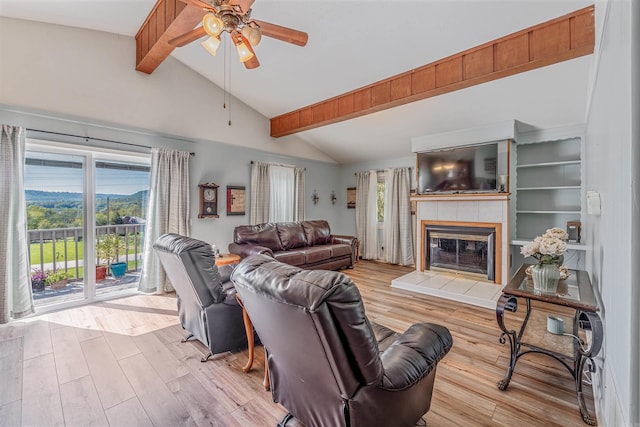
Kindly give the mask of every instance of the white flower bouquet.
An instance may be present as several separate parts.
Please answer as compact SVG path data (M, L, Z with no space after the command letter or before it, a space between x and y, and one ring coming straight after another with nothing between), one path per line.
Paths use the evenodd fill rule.
M567 248L566 240L568 240L568 234L563 230L557 227L549 229L544 234L537 237L531 242L521 248L521 254L527 257L534 257L538 262L538 264L553 264L560 265L564 254Z

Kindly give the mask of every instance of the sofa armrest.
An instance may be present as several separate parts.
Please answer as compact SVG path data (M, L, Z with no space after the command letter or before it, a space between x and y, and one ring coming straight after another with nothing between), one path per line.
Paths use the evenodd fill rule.
M330 235L330 243L335 244L347 244L351 246L352 258L352 265L357 261L357 257L358 247L359 242L357 238L353 236L343 235Z
M356 243L358 239L357 238L353 236L343 235L331 235L331 240L329 241L333 244L348 244L355 248Z
M435 369L438 363L451 349L453 342L451 334L445 326L429 323L418 323L413 325L397 338L393 344L381 355L384 373L379 387L388 390L404 390L417 383Z
M259 254L263 254L268 255L272 257L274 256L272 250L266 247L258 245L248 244L238 244L233 242L228 245L229 252L238 255L243 259L249 256Z

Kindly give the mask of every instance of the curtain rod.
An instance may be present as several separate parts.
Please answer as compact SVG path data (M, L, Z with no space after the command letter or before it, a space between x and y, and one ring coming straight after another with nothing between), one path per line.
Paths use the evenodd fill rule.
M370 171L381 172L385 172L390 169L394 169L394 168L390 168L388 169L384 169L372 170ZM360 172L355 172L354 175L356 175L361 172L369 172L367 171L358 171ZM406 167L407 169L411 169L411 167ZM396 168L397 169L401 169L402 167L400 168Z
M358 173L365 172L375 171L376 172L383 172L387 171L383 169L381 170L374 170L364 171L354 172L354 175L358 176L357 175Z
M119 144L124 145L133 146L143 148L151 149L154 147L144 145L124 142L92 137L86 136L82 136L64 133L49 131L28 128L27 127L26 131L38 132L48 134L78 138L84 139L88 141L89 140L104 142ZM192 156L195 156L195 152L188 153Z
M297 166L293 165L277 163L268 163L266 164L277 166L288 167L293 168L297 168ZM252 164L257 163L252 160L250 163ZM306 170L306 168L302 168L305 170Z

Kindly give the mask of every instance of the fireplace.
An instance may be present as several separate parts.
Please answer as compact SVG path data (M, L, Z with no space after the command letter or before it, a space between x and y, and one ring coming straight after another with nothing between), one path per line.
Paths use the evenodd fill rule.
M442 270L479 277L491 281L496 281L496 228L491 226L487 227L479 226L475 224L447 225L425 222L424 227L424 251L424 270Z
M445 221L421 221L422 235L421 242L422 270L445 271L476 277L497 283L501 283L502 277L501 273L502 269L501 261L502 253L500 246L501 236L501 225L496 223Z

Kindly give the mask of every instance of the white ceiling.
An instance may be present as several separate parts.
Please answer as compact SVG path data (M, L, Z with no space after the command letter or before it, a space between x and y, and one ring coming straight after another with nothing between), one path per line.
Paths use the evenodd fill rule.
M305 31L309 34L309 43L303 48L265 37L255 50L262 65L254 70L246 70L230 51L227 90L265 116L272 117L375 82L525 28L590 5L594 1L570 0L256 0L251 14L254 18ZM303 132L297 135L342 164L411 156L411 137L462 129L515 119L542 128L584 122L593 57L587 56L459 91L446 94L363 117ZM156 0L0 0L0 15L134 36ZM173 51L173 56L220 87L225 87L225 69L223 56L211 57L197 42Z

